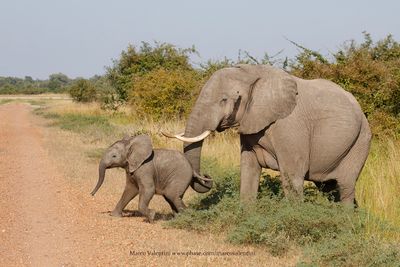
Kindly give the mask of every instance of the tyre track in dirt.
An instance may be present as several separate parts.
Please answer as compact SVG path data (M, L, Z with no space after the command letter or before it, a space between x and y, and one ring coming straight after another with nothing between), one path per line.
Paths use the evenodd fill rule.
M165 229L163 225L163 217L168 217L168 208L161 198L155 198L151 203L152 208L165 213L158 216L159 220L154 224L146 223L142 217L132 216L117 218L108 216L107 210L112 209L120 195L111 190L107 180L100 195L94 198L88 195L96 179L96 167L94 163L88 167L80 150L85 144L76 136L67 138L64 131L44 127L43 119L34 116L29 105L18 103L0 104L0 203L1 207L0 228L0 266L206 266L210 265L227 266L293 266L297 257L292 255L285 258L274 258L263 249L246 246L236 246L226 243L220 238L207 233L202 234L173 229ZM194 256L146 255L154 251L158 252L245 251L255 252L254 256ZM137 199L127 207L136 210ZM79 180L72 176L91 178ZM142 255L131 255L131 252L138 252ZM50 149L52 142L58 144Z

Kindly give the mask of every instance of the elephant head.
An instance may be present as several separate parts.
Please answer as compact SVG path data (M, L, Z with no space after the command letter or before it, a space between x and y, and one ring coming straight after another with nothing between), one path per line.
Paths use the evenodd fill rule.
M91 193L93 196L101 186L103 182L105 177L105 173L106 169L118 167L126 168L130 173L132 173L141 166L143 162L151 156L153 151L151 140L149 136L145 135L140 135L133 137L126 137L123 139L116 142L109 147L104 154L99 164L99 174L98 181L96 186Z
M184 152L196 172L200 173L200 158L203 139L212 131L222 131L228 128L238 126L239 134L253 134L261 131L277 120L288 116L293 110L296 104L297 85L294 79L288 74L282 70L266 65L239 65L216 71L206 83L202 89L187 121L186 128L183 135L174 135L174 137L184 142ZM194 185L200 190L205 189L201 184Z

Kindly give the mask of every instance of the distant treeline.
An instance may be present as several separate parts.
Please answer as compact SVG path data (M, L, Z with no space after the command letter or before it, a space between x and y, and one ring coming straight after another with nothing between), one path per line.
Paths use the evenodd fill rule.
M49 79L45 80L40 80L34 79L29 76L25 76L25 78L7 77L0 77L0 94L39 94L47 92L51 92L56 93L65 92L68 85L73 81L65 75L61 73L49 75Z
M30 76L25 76L24 78L12 77L0 77L0 94L31 94L54 93L68 93L71 86L77 82L83 80L87 80L82 78L71 79L66 75L62 73L55 73L50 75L48 79L42 80L38 79L34 79ZM95 83L103 77L96 75L89 79L90 83L97 84Z
M33 81L29 76L24 79L10 78L0 78L0 93L19 93L61 92L67 90L76 101L85 102L98 101L103 108L117 111L120 106L128 105L132 106L137 115L149 116L155 119L182 117L187 115L202 86L212 73L221 68L241 63L254 64L270 64L284 69L288 72L306 79L323 78L328 79L340 85L346 90L352 93L357 98L373 128L374 135L385 136L400 135L400 44L389 35L381 40L374 42L369 33L364 33L364 41L359 44L353 40L342 43L336 52L325 55L290 41L299 49L299 53L293 58L282 57L280 53L272 56L266 53L263 58L257 58L244 51L240 51L237 59L210 60L206 62L195 65L190 62L190 55L198 53L194 47L182 49L170 44L157 42L152 45L144 41L140 47L128 46L106 71L105 76L96 76L90 79L79 79L71 80L63 74L52 74L47 81Z

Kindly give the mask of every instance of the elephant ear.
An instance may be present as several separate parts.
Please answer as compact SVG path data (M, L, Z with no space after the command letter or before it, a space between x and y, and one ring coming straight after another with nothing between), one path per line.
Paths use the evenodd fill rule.
M294 79L288 74L282 70L274 68L270 66L262 66L240 65L239 67L245 70L251 75L255 75L255 80L249 90L249 96L245 112L240 123L239 133L244 134L253 134L258 132L277 120L284 118L292 112L296 105L297 89L297 85Z
M152 154L153 149L150 137L147 135L139 135L137 136L132 138L128 152L127 160L128 162L128 168L130 173L132 173L140 167L146 159L148 159Z

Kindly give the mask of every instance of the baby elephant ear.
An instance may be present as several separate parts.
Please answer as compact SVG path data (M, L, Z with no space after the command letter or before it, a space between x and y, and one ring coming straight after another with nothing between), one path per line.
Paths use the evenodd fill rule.
M149 158L152 154L152 149L153 151L151 140L149 136L147 135L139 135L135 137L134 137L129 144L130 145L127 158L128 164L129 172L132 173L142 165L145 160Z

